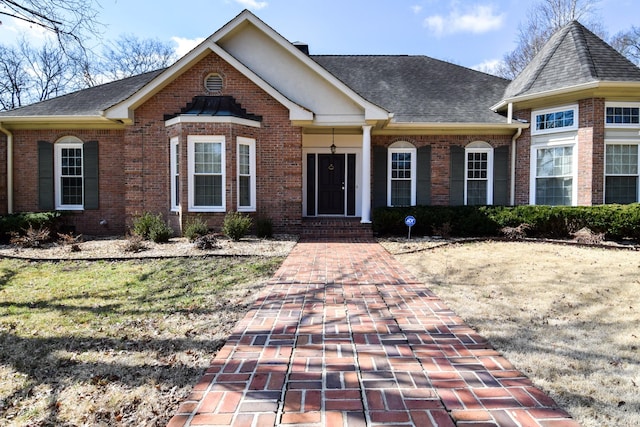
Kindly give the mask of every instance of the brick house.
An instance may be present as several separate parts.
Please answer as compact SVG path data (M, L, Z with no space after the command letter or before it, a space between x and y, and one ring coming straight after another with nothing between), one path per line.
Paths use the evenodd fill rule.
M70 212L67 221L79 234L122 234L135 216L145 211L162 213L177 232L191 216L205 217L212 227L220 226L226 211L239 211L271 219L276 232L302 233L313 227L337 229L337 224L369 230L372 210L378 206L490 204L510 205L523 204L577 205L638 202L640 70L576 21L559 30L526 69L513 82L424 56L310 56L306 45L290 43L249 11L244 11L169 68L87 89L0 114L0 174L0 212L64 210Z

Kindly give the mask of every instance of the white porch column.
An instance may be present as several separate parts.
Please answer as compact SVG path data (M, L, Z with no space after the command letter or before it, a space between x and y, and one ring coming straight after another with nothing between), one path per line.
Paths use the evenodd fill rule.
M371 223L371 130L372 126L368 125L361 126L363 130L362 149L362 189L361 198L362 202L361 223Z

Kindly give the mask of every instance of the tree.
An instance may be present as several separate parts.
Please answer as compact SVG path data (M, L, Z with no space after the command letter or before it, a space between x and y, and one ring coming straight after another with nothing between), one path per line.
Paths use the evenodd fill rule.
M504 56L503 62L496 73L502 77L514 79L542 48L552 34L571 21L578 20L593 32L603 37L605 36L604 28L598 19L597 6L599 0L541 0L531 7L527 21L520 24L517 39L517 47L511 52Z
M611 40L611 45L622 54L637 65L640 65L640 27L632 26L630 30L617 33Z
M103 59L102 63L99 67L98 73L103 75L109 80L113 80L120 79L167 67L176 60L175 53L175 49L171 44L163 42L157 39L140 39L132 34L123 34L115 42L105 47L103 51Z
M57 44L48 41L38 48L31 45L25 38L21 38L17 46L0 46L0 109L11 109L60 95L82 86L82 82L78 79L76 69L76 62L68 58Z
M86 56L85 41L98 34L99 24L97 20L98 13L95 4L95 0L0 0L0 14L46 29L53 34L61 50L69 57L79 59Z

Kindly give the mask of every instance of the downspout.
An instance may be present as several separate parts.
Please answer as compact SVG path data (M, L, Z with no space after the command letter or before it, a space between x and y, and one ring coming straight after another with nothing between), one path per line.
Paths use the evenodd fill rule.
M3 127L0 121L0 132L4 133L7 137L7 214L13 214L13 134L7 129Z
M516 157L517 139L521 136L522 132L522 128L519 127L516 132L512 137L511 158L511 185L510 192L511 190L510 199L510 205L515 207L515 190L516 168Z

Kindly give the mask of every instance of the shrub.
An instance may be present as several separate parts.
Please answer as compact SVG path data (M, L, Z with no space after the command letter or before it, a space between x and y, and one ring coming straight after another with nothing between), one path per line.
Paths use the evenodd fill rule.
M149 233L149 239L156 243L164 243L168 242L173 235L173 229L164 222L160 221L152 224Z
M235 241L239 240L247 234L252 225L252 219L248 216L241 213L232 211L227 214L224 219L223 224L222 230L224 234L230 238Z
M188 219L185 225L183 232L183 236L187 238L191 243L199 237L207 235L209 230L207 225L205 221L199 217Z
M133 233L145 239L149 239L151 229L153 225L159 222L163 222L162 218L160 214L155 215L150 212L145 212L133 220Z
M269 238L273 237L273 226L272 222L269 218L263 217L259 217L256 221L256 234L258 238Z
M204 250L211 249L215 249L219 247L219 245L215 234L204 234L206 235L198 236L194 241L194 246L200 249Z
M23 248L39 248L51 240L51 233L49 229L44 227L37 228L37 229L30 225L27 230L25 230L23 234L13 233L10 241L12 245L13 244Z
M61 212L55 211L54 212L20 213L0 216L0 241L5 242L9 242L12 237L16 234L23 234L31 227L35 229L41 229L46 228L50 230L58 230L60 219L63 215Z
M130 234L126 236L126 241L122 249L126 252L131 252L135 253L140 252L146 249L144 242L144 238L142 236L135 234Z

